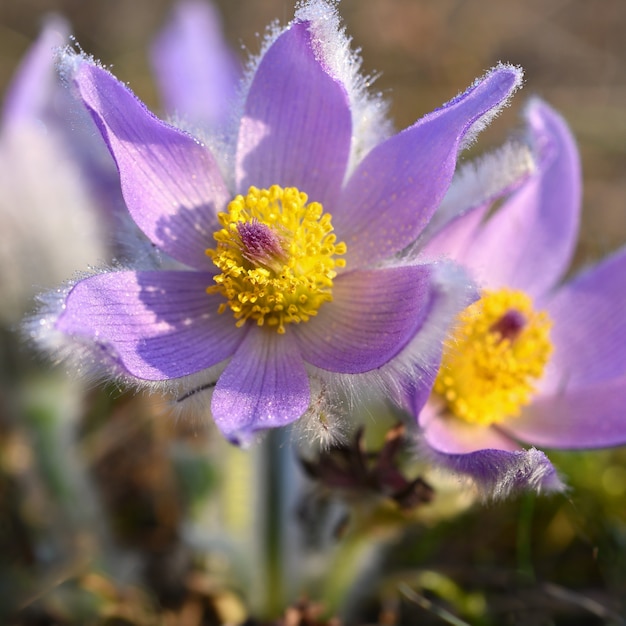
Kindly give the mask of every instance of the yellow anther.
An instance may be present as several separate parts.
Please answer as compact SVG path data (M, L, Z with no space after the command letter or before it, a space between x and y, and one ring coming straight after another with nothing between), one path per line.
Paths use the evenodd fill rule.
M217 215L222 228L213 235L218 245L205 251L222 273L214 277L215 284L207 288L207 293L221 293L228 303L219 307L220 314L229 306L237 320L237 326L242 326L248 319L255 320L258 326L268 325L281 334L285 332L285 324L305 322L315 315L323 303L332 301L332 288L337 268L345 267L345 259L334 258L347 252L345 243L336 241L329 214L323 212L322 204L315 202L308 203L307 195L295 188L285 188L275 185L267 189L250 188L246 196L239 195L230 202L226 211Z
M550 336L551 321L546 312L535 312L529 297L522 292L503 289L495 292L485 292L482 298L460 314L457 328L446 342L441 368L434 386L434 392L444 399L451 413L469 422L484 425L502 422L505 418L519 415L522 407L531 402L537 381L541 378L552 351Z

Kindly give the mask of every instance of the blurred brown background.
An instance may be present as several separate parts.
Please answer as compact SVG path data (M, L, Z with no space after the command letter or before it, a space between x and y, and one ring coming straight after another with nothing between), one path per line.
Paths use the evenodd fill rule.
M497 144L518 120L520 108L527 97L536 93L561 110L571 125L581 146L585 179L584 222L579 258L583 262L604 254L626 241L626 37L626 1L618 0L343 0L338 6L355 46L362 48L365 72L380 74L374 86L392 101L392 116L400 129L465 88L472 80L500 60L521 65L526 69L526 86L509 110L483 135L477 147L482 150ZM166 19L173 0L0 0L0 92L4 89L16 64L38 32L42 18L49 12L60 12L70 20L80 46L109 65L152 107L159 107L145 54L151 39ZM227 37L242 56L258 50L258 35L273 18L286 23L293 15L293 0L214 0L222 12Z

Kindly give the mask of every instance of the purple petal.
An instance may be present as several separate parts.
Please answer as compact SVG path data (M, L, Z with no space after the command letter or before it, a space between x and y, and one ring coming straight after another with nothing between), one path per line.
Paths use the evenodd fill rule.
M399 251L415 240L441 202L450 184L456 165L457 155L467 135L486 117L505 102L520 81L520 72L512 68L501 67L492 71L481 81L465 93L438 110L424 117L411 127L389 139L372 150L360 164L344 189L337 208L333 215L333 222L339 239L346 241L348 249L346 258L349 268L373 264Z
M278 335L275 331L261 328L252 328L219 379L213 395L211 408L215 422L227 438L235 443L246 444L257 431L286 425L299 418L309 406L310 396L308 378L301 358L290 334Z
M415 246L421 249L427 248L427 253L429 257L447 255L453 259L461 258L474 237L489 208L496 202L508 196L520 187L536 169L534 158L529 147L516 141L512 141L505 144L498 149L473 161L466 163L456 171L451 185L437 210Z
M65 45L68 34L68 29L66 23L58 17L47 21L35 44L31 47L22 61L13 79L6 92L2 112L2 128L22 122L34 123L45 113L47 107L51 106L56 79L55 68L55 48Z
M421 254L424 258L435 259L443 256L453 259L462 258L464 252L471 242L489 207L486 205L476 207L454 217L440 230L434 234L422 248Z
M424 440L434 449L445 454L465 454L486 449L494 449L508 451L515 451L521 448L509 437L492 427L472 424L444 412L440 412L439 400L431 399L419 415L419 424L423 431Z
M626 247L620 251L572 280L547 300L546 308L554 323L551 334L555 349L551 362L549 380L543 389L558 389L589 385L595 382L623 375L626 370Z
M443 342L458 314L479 297L475 287L462 267L448 261L441 261L429 264L432 271L430 279L430 303L427 314L419 330L399 355L377 371L387 385L387 393L394 402L418 415L429 398L441 361Z
M243 193L252 185L265 189L274 184L296 187L308 194L310 200L320 202L328 209L336 199L345 174L349 153L352 132L351 117L347 95L343 84L332 77L318 59L314 47L308 22L296 22L279 36L263 56L254 76L245 104L245 110L240 129L237 163L237 187Z
M79 282L68 295L65 308L57 323L57 328L66 334L93 342L102 349L104 358L115 362L131 375L144 380L165 380L189 375L219 363L232 355L245 334L243 330L236 328L231 316L218 314L217 309L223 298L217 295L211 296L206 293L206 287L214 283L210 274L198 272L157 271L153 272L117 272L98 275Z
M167 109L170 113L175 113L196 124L210 128L217 126L230 115L240 75L240 67L233 53L227 46L222 34L220 17L214 5L204 1L188 0L177 4L168 23L156 39L151 50L152 67Z
M571 389L561 394L540 397L517 418L509 420L505 425L508 432L523 441L552 448L575 449L595 448L626 444L626 376L621 378L603 382L584 388Z
M81 96L106 141L119 169L124 199L135 222L156 245L172 257L192 267L205 270L211 266L204 252L213 242L213 233L218 227L216 212L222 209L230 197L213 156L206 148L190 136L164 123L151 114L132 92L105 70L83 60L79 62L73 78Z
M581 175L579 158L574 139L562 118L540 100L534 100L528 108L526 115L539 160L538 172L533 176L494 214L474 240L473 246L463 260L491 287L505 286L526 291L537 297L554 286L569 265L578 234L581 197Z
M553 466L544 454L536 449L522 450L514 441L494 427L473 425L448 414L440 414L435 400L426 406L418 418L423 431L423 452L431 461L452 471L470 477L484 496L495 498L501 498L522 490L549 491L562 491L563 486Z
M483 497L499 499L525 491L534 491L540 493L558 492L564 490L565 486L560 479L554 467L544 453L534 448L527 450L519 450L511 452L494 449L484 449L473 453L445 455L433 452L432 461L454 472L467 476L473 480Z
M431 281L432 271L431 265L421 265L352 272L344 274L337 278L333 290L333 302L323 306L315 318L297 328L297 339L304 360L324 370L345 373L361 373L381 367L399 353L416 334L430 313L434 294L434 287Z
M391 394L391 399L414 416L419 416L429 411L428 401L432 394L432 390L441 364L443 349L443 341L430 359L430 362L422 366L416 365L409 379L403 382L402 386L398 394Z

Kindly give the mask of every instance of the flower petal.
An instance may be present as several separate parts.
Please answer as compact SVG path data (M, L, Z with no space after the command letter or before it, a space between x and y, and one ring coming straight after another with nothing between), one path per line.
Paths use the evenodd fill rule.
M229 364L218 380L213 396L211 408L215 422L226 437L234 443L246 444L257 431L286 425L298 419L306 410L310 402L310 393L308 379L303 362L290 334L279 335L273 330L262 328L252 328L240 346Z
M206 287L212 283L212 275L203 273L171 271L129 272L103 273L78 282L68 295L63 312L56 323L57 329L71 336L95 343L103 352L103 358L116 363L132 376L146 380L165 380L189 375L219 363L232 355L244 336L244 330L236 328L232 317L216 313L221 296L206 294Z
M453 259L462 258L465 250L470 244L484 217L490 205L475 206L467 211L454 217L440 230L431 237L422 248L421 255L428 259L435 259L443 256Z
M333 290L333 302L323 306L313 320L298 327L296 336L304 360L324 370L352 374L365 372L381 367L399 353L416 334L430 313L433 298L432 265L417 265L346 273L337 278Z
M626 444L626 376L620 378L602 382L585 388L570 389L560 394L540 397L517 418L506 422L506 429L514 436L529 443L553 448L578 449L605 447Z
M486 449L494 449L506 451L516 451L520 449L519 445L510 438L491 426L484 426L472 424L441 411L439 403L432 397L419 415L418 419L425 440L433 449L445 454L465 454Z
M439 261L429 264L431 273L429 279L430 301L427 313L418 331L397 356L376 371L376 378L384 383L385 392L388 397L401 406L418 415L429 397L440 366L444 340L448 334L451 325L462 310L478 299L478 293L463 267L449 261Z
M543 389L561 389L588 385L598 381L621 376L626 373L626 273L626 247L617 253L576 277L549 298L545 306L554 323L551 336L555 349Z
M486 498L501 499L523 491L534 491L539 493L560 492L566 488L552 464L543 452L534 448L526 450L519 450L511 452L495 449L486 449L466 454L454 454L450 455L434 454L433 461L452 471L466 476L472 479L482 496Z
M22 61L13 79L6 92L2 109L2 128L6 129L21 122L32 123L37 121L52 104L56 77L54 69L55 65L55 48L65 45L68 34L68 26L62 19L56 17L47 20L35 44L31 47Z
M434 463L452 471L471 478L483 496L498 499L523 490L532 490L540 492L561 491L564 487L554 468L543 452L535 449L523 450L511 439L493 427L478 426L468 423L449 415L438 414L436 404L429 403L420 416L420 424L423 429L423 440L422 451Z
M538 170L486 223L463 260L490 287L504 286L525 291L535 296L541 295L554 286L569 265L576 241L579 225L581 197L581 175L579 158L574 139L562 118L547 105L536 99L528 107L526 115L538 156Z
M235 56L225 43L222 33L220 16L213 4L196 0L179 2L174 8L170 20L156 39L151 49L152 66L167 110L200 127L212 128L224 121L231 113L237 85L240 77L240 68Z
M211 267L204 250L213 243L213 233L218 227L216 212L224 207L229 195L215 160L209 151L192 137L162 122L149 112L133 93L108 72L79 57L76 67L71 69L76 87L109 147L119 169L124 198L134 220L151 241L172 257L195 268L204 269Z
M318 58L314 47L322 43L313 41L309 22L294 22L270 47L262 57L251 84L240 129L237 162L237 189L244 194L251 185L265 189L274 184L297 187L306 193L312 201L320 202L328 209L336 199L345 174L349 154L352 130L351 118L347 94L343 85L330 75Z
M453 259L461 258L463 252L474 236L486 213L493 203L510 194L521 185L536 168L529 146L512 140L494 151L461 166L456 171L451 185L436 212L416 243L416 249L426 249L427 257L446 255Z
M339 239L346 241L348 249L346 257L349 268L371 265L399 251L414 241L430 219L448 189L456 166L457 156L467 135L503 105L521 80L521 72L515 68L502 66L495 69L465 93L373 149L361 162L343 190L338 207L333 214L333 222Z

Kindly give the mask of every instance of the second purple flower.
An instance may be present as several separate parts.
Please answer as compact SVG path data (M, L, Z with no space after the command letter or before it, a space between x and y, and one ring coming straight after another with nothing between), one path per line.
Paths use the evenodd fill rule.
M535 98L526 108L527 136L535 156L537 168L494 211L490 200L474 205L448 222L425 246L425 257L445 254L467 266L482 287L481 299L461 314L443 353L442 366L429 399L414 393L409 404L421 427L424 452L436 463L472 478L485 495L501 497L526 489L544 492L563 490L564 486L547 456L535 447L525 449L521 444L558 449L583 449L623 445L626 441L626 416L624 409L626 351L624 318L626 262L625 247L568 280L563 279L574 250L579 227L581 200L581 166L575 140L564 119L548 105Z

